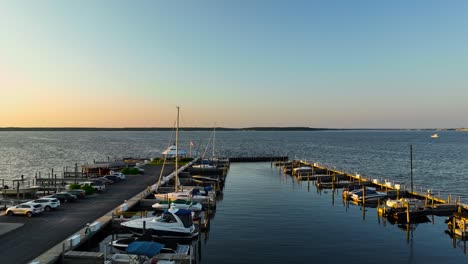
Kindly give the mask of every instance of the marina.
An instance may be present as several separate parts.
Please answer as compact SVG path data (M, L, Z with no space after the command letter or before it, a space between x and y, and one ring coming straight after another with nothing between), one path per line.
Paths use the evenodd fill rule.
M441 196L435 190L431 193L418 191L411 192L405 184L339 169L316 162L310 162L298 160L284 160L283 154L276 157L262 157L263 162L246 162L257 160L246 156L243 162L231 162L224 176L216 176L212 174L200 177L193 177L187 169L192 163L185 164L178 173L182 185L188 190L202 183L195 181L204 177L218 180L209 183L224 183L212 189L219 195L215 203L203 203L204 209L192 219L198 233L190 243L185 244L191 246L193 255L180 261L190 260L194 263L240 263L230 259L223 258L213 250L223 251L227 254L241 254L235 251L236 245L229 244L231 240L250 241L256 232L244 224L258 222L266 230L283 225L276 221L270 225L266 219L272 219L271 213L278 212L278 206L291 209L308 208L295 217L309 217L309 222L317 226L327 227L323 221L311 215L319 213L326 219L337 221L342 225L354 226L361 221L366 222L373 222L398 226L392 233L398 233L401 226L404 236L411 245L411 234L415 233L416 227L418 236L433 235L430 239L433 243L425 246L441 248L437 241L451 239L449 245L462 246L461 256L448 250L443 251L446 260L454 260L466 256L463 250L464 236L457 235L458 230L451 230L444 221L451 215L467 209L462 197L453 195ZM2 216L0 220L24 224L2 235L4 259L14 261L18 259L16 250L9 250L9 240L18 241L18 245L27 245L13 238L26 235L23 230L34 233L35 228L41 229L41 219L62 221L72 216L80 218L74 228L60 227L55 243L40 243L47 252L37 256L25 254L23 263L34 260L43 263L76 262L93 259L106 259L119 251L109 248L109 243L129 231L121 225L129 219L152 219L157 216L156 209L152 207L156 202L153 185L162 181L157 191L164 195L174 190L174 163L169 163L161 175L161 165L143 165L144 175L126 175L132 181L145 179L132 196L117 198L115 192L120 192L127 182L113 183L104 192L94 194L82 200L72 203L63 204L61 209L30 218ZM387 194L389 199L399 200L405 197L413 197L422 203L423 213L401 209L396 211L393 217L388 208L382 213L384 201L365 200L356 203L342 198L341 191L351 185L360 185L376 189ZM276 234L287 238L296 248L290 250L298 255L292 262L300 263L306 255L298 254L299 244L304 238L295 231L294 224L301 225L289 217L290 225L282 227L291 234ZM98 201L107 205L106 209L98 211L108 213L96 215L92 218L85 217L81 208ZM291 175L285 172L284 166L292 166L312 168L303 175ZM63 186L62 181L69 181L75 177L42 180L44 184ZM282 256L254 247L263 256L281 261ZM241 263L248 263L261 260L247 253L247 256L238 258ZM37 244L40 238L55 241L48 236L39 235L29 247L38 248ZM265 203L256 205L248 203L269 196L275 203L262 199ZM271 238L263 232L261 236L257 235L260 245ZM280 192L286 199L282 201L274 198L273 194L286 187ZM330 235L341 232L342 228L330 227ZM90 234L85 223L90 223L95 230ZM231 245L235 248L218 247L218 243ZM295 205L290 208L288 199L295 199ZM437 236L434 232L447 232L444 237ZM361 232L370 232L367 223ZM239 227L252 231L250 236ZM428 226L420 226L431 222L431 229L426 230ZM82 175L78 175L75 182L81 182ZM253 211L251 213L239 211L241 208ZM233 221L241 226L232 227ZM311 253L316 257L321 255L317 252ZM317 228L309 227L317 233ZM247 215L249 220L243 224ZM396 242L386 241L388 245ZM290 210L291 216L297 215ZM308 243L319 243L312 240ZM429 259L422 258L431 263Z

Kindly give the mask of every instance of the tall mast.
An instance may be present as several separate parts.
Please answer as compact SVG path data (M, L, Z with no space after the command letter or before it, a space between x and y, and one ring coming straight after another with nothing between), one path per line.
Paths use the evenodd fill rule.
M175 163L175 190L177 193L178 189L178 153L178 146L179 122L179 107L177 107L177 113L176 130L176 140Z
M413 192L413 158L412 151L413 153L412 146L413 145L410 145L410 174L411 188L411 192Z
M212 156L215 157L215 131L216 127L214 127L213 136L213 141L212 152Z

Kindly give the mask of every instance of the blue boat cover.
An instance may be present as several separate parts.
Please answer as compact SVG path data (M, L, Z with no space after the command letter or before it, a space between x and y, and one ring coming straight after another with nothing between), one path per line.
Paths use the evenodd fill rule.
M174 213L179 216L184 215L191 215L191 211L189 210L183 209L179 209ZM166 209L164 213L171 213Z
M150 258L158 254L165 245L160 243L154 242L138 241L136 241L129 244L125 252L129 254L144 255Z

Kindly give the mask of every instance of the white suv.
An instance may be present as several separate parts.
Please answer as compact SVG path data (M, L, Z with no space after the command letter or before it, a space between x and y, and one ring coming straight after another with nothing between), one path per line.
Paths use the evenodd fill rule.
M44 211L44 207L39 203L25 203L10 207L6 210L6 214L10 216L17 214L25 215L29 217L33 217L32 216L43 212Z
M30 204L37 203L42 204L44 208L44 211L48 212L53 209L55 209L60 205L60 201L58 199L49 197L45 197L41 198L27 202L26 204Z
M122 180L125 180L126 178L126 176L122 173L120 172L110 171L110 175L113 175L118 177Z
M81 184L82 186L87 185L91 186L92 187L97 191L104 191L106 187L104 183L100 181L85 181L87 182L82 182Z

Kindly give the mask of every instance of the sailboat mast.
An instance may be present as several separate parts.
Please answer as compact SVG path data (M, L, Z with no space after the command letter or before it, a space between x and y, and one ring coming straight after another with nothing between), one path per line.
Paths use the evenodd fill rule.
M413 149L411 144L410 147L410 173L411 189L411 193L413 193Z
M178 145L179 127L179 107L177 107L177 113L176 130L176 142L175 159L175 191L179 190L178 189L178 152Z
M212 157L215 157L215 131L216 127L214 127L213 135L213 139L212 152Z

